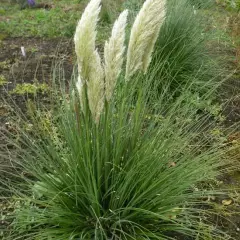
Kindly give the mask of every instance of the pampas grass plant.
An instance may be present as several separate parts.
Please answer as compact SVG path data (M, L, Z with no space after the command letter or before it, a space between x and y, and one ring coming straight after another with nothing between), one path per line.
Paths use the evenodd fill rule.
M212 51L208 50L209 42L214 38L213 34L207 31L206 21L201 14L197 7L193 7L188 0L169 0L167 6L167 10L166 18L161 28L159 36L157 40L154 54L153 61L158 62L162 62L161 67L156 71L158 72L156 80L154 82L156 89L161 89L164 82L168 80L168 75L172 75L173 81L169 85L172 91L180 90L186 84L192 84L192 81L185 81L188 79L194 79L193 86L193 91L200 92L197 90L199 86L206 85L206 91L211 88L210 83L214 84L214 81L208 81L213 78L217 81L217 75L220 75L220 67L217 60ZM159 77L161 77L162 81L159 81Z
M180 92L182 87L184 88L186 84L192 85L192 91L196 92L200 95L214 86L209 86L210 83L214 85L216 82L221 81L220 77L224 71L224 66L220 64L212 49L210 49L209 45L215 38L214 33L207 30L208 27L206 19L202 14L201 10L189 0L168 0L165 7L166 15L161 27L156 41L151 63L150 63L156 72L156 77L152 77L152 83L155 93L161 92L162 87L168 85L168 86L172 92ZM139 5L133 1L134 5L129 0L125 4L130 7L130 15L136 15L136 13L139 9ZM211 5L205 1L204 6L207 7ZM202 84L206 86L206 89L201 88ZM215 82L208 80L215 78ZM171 79L169 83L169 75ZM197 89L201 89L201 93ZM158 65L159 61L162 63Z
M77 27L75 38L76 53L78 60L78 73L73 75L71 94L67 95L63 87L61 99L55 107L54 114L55 118L54 127L57 138L53 138L51 129L45 133L44 137L33 132L28 134L23 128L18 129L21 137L14 141L11 131L5 134L6 141L15 148L16 154L10 155L15 167L16 172L9 172L9 180L5 184L15 196L15 207L8 220L12 222L10 239L60 240L73 239L122 240L139 239L173 239L177 236L186 238L205 239L210 236L214 239L227 239L226 235L208 222L206 216L211 213L210 203L204 200L209 196L217 196L223 193L210 188L203 188L201 183L213 180L230 167L226 159L227 147L212 145L202 139L201 135L207 127L207 116L200 117L190 103L186 102L188 88L182 90L181 95L169 103L166 99L172 99L172 95L163 88L158 103L151 102L151 82L156 73L153 69L158 69L161 62L144 74L143 56L150 62L147 49L152 49L153 43L148 40L141 50L136 69L131 67L127 82L124 75L119 73L124 50L123 38L114 39L119 33L123 33L126 19L125 11L117 21L113 33L105 47L105 71L103 75L101 59L95 48L96 25L100 8L100 0L92 0L87 7ZM141 30L149 33L149 27L153 25L143 19L144 25ZM1 157L9 161L9 153L3 150L4 146L0 146L2 151ZM158 19L156 28L150 35L155 35L163 22ZM114 66L113 74L107 74L111 58ZM129 67L138 60L127 55ZM146 19L154 19L148 15L158 13L150 8L151 12L145 12ZM103 90L102 83L107 79L113 82ZM106 102L106 89L112 90ZM12 175L20 181L10 182ZM132 55L135 47L129 43ZM121 63L115 63L119 57ZM117 55L112 54L114 49ZM132 74L133 69L138 71ZM115 40L120 42L116 45Z
M6 219L12 223L9 239L56 239L60 240L75 239L172 239L176 236L190 237L200 239L205 239L210 236L214 239L228 239L227 235L218 230L216 226L207 221L206 216L214 213L211 209L211 202L206 202L209 196L217 197L225 192L201 186L202 181L210 182L228 170L227 149L209 145L208 141L201 140L201 135L205 130L208 117L193 121L197 116L190 103L185 102L187 92L170 104L166 105L165 99L170 97L168 92L162 94L162 101L158 102L158 109L154 111L146 104L149 92L145 82L150 80L152 75L148 74L144 77L137 77L123 85L117 84L114 100L110 105L107 112L103 112L97 125L90 112L86 113L80 112L80 102L74 97L65 100L54 115L58 116L54 126L57 130L58 138L53 138L51 128L44 137L34 136L19 128L21 139L15 142L9 137L7 141L16 149L17 155L10 155L18 173L9 172L9 179L16 179L12 183L8 180L6 185L14 195L14 212ZM9 153L1 155L5 160L9 159ZM234 158L229 160L234 164Z

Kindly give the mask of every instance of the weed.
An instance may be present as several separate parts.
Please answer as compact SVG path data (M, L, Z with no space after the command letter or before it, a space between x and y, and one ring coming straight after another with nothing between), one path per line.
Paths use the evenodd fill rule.
M38 83L34 83L32 84L28 83L25 83L21 84L17 84L15 88L10 93L10 94L25 95L31 94L35 95L39 92L41 93L45 93L49 92L49 88L47 84L43 83L42 84Z
M2 70L6 70L10 69L11 65L10 60L8 60L0 62L0 69Z
M0 75L0 87L6 84L7 82L6 77L5 79L4 75Z
M239 11L240 9L240 0L217 0L217 3L220 4L221 4L226 7L230 10L235 10Z

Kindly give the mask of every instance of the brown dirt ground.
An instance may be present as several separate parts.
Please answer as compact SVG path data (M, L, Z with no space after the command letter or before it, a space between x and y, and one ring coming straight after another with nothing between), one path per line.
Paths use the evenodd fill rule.
M7 96L7 92L11 92L18 84L27 83L42 83L51 84L53 68L55 64L61 62L64 69L64 73L67 81L70 81L73 68L73 60L72 58L73 54L72 41L68 39L54 39L46 40L38 38L8 38L0 42L0 76L6 80L6 84L0 85L0 121L2 127L5 121L6 123L8 113L5 105L1 99ZM19 96L14 93L11 97L19 104L24 101L24 96ZM21 52L21 47L24 47L26 54L24 58Z

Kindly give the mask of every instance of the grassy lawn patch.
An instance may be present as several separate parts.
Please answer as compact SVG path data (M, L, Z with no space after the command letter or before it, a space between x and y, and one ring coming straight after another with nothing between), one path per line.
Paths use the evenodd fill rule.
M54 37L72 37L74 33L76 24L80 17L82 12L88 1L86 0L74 0L69 2L68 0L52 1L48 0L42 1L37 1L38 5L42 3L47 4L47 8L42 7L40 8L32 8L26 7L25 9L21 9L20 4L15 4L7 2L1 3L0 10L0 28L2 32L0 36L3 38L8 36L15 37ZM100 25L100 32L99 36L100 42L104 34L108 33L106 24L111 24L115 19L122 6L122 0L114 1L105 0L103 3L103 8L100 17L102 23Z
M36 9L30 9L28 8L21 10L18 4L11 4L7 3L1 4L0 10L2 17L0 24L0 28L8 35L16 37L17 36L23 36L27 37L32 36L48 37L65 36L71 37L74 31L75 25L80 16L82 10L85 5L85 0L80 3L77 1L71 1L71 4L67 3L67 1L48 1L53 3L51 9L46 9L42 8Z

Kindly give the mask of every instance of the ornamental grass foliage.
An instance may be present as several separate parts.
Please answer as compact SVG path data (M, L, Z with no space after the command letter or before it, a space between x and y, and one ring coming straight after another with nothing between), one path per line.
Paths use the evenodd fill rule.
M192 85L192 92L198 92L200 95L205 93L216 84L220 80L221 72L224 67L220 65L219 61L215 55L213 50L209 49L209 42L213 42L215 38L213 31L208 30L208 23L199 8L200 5L195 2L187 0L168 0L167 3L166 14L166 18L158 36L152 62L154 69L159 61L162 63L157 70L157 76L153 83L157 92L168 81L171 91L179 91L187 85ZM202 7L211 6L208 0L201 4ZM198 90L201 85L206 85L206 89L202 88L201 92ZM172 78L173 81L169 82L169 74ZM215 82L208 80L215 78ZM158 80L160 76L161 81Z
M208 117L197 117L196 110L186 100L188 89L183 89L180 96L172 100L172 94L163 87L158 102L151 102L153 92L151 83L161 62L157 63L155 68L148 68L151 61L151 55L156 38L165 20L166 3L162 0L146 0L133 25L128 46L127 48L124 38L128 12L124 10L115 22L111 35L104 48L104 56L100 55L95 45L97 24L101 6L101 0L91 0L85 10L78 24L74 38L78 69L78 73L73 75L73 84L68 93L62 88L61 100L54 107L54 124L44 131L44 137L38 132L29 133L22 128L18 129L20 136L15 142L10 133L6 135L6 139L16 150L13 155L6 151L0 156L15 163L14 172L9 172L9 177L5 184L14 195L15 205L13 213L9 216L11 223L9 239L63 240L70 239L95 239L99 240L136 239L174 239L178 237L197 239L228 239L226 235L209 222L207 217L212 211L210 205L206 200L210 196L220 195L222 192L209 188L203 188L201 183L212 181L223 172L227 171L230 166L226 160L226 148L216 145L212 146L207 140L202 139L201 135L207 127ZM151 26L153 18L155 26Z
M215 41L216 37L214 31L211 30L211 26L208 26L208 22L202 12L202 8L209 8L212 6L211 1L173 0L166 1L165 14L165 20L162 24L159 35L157 33L157 39L153 53L151 56L152 60L150 66L156 74L152 79L153 90L157 93L161 93L161 88L168 86L171 92L176 92L176 96L187 85L192 87L191 91L196 93L200 96L205 94L226 76L222 76L224 71L225 66L220 62L214 51L210 46L210 43ZM140 3L145 1L126 1L124 5L129 8L129 18L132 23L135 17L141 5ZM212 99L216 96L213 94ZM202 88L203 84L206 88Z

